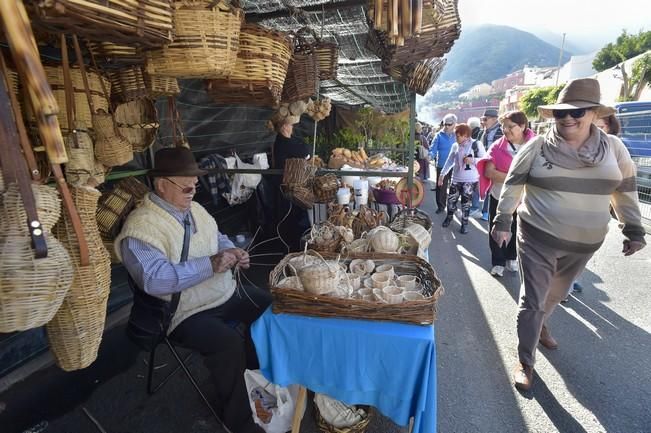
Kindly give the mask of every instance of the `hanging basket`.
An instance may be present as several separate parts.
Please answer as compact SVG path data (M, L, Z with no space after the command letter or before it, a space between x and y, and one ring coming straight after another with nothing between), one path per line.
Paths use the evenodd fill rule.
M104 166L95 159L94 145L89 134L82 131L70 132L65 139L66 152L68 156L68 161L65 165L65 174L67 183L78 186L89 184L98 185L105 182L105 173Z
M26 223L27 219L22 200L16 184L11 184L4 194L0 213L0 334L40 327L50 321L61 305L72 282L73 272L68 253L62 245L49 231L60 216L60 204L57 191L49 186L41 185L32 185L38 213L44 232L48 248L48 254L46 258L35 259Z
M83 80L79 69L70 67L70 74L74 93L76 113L76 121L77 129L85 130L92 129L92 116L88 101L85 93ZM62 132L70 130L66 113L66 98L64 86L64 76L62 67L58 67L44 66L47 80L51 87L59 108L57 118ZM109 102L103 93L100 80L104 80L105 86L110 88L110 82L99 74L91 71L87 71L88 78L91 96L95 109L102 109L107 112L109 107ZM23 104L26 109L26 116L27 120L35 125L36 119L30 108L30 104Z
M219 104L253 105L273 107L279 104L293 49L291 41L286 33L270 30L256 24L247 23L242 25L240 33L240 48L235 66L229 77L224 79L207 80L206 85L208 94Z
M95 150L95 158L107 167L119 166L125 164L133 159L133 149L131 144L117 132L112 116L106 113L93 114L93 125L96 133Z
M337 77L337 70L338 64L339 48L336 43L327 41L317 40L313 47L314 52L317 60L319 75L319 80L335 80Z
M159 126L156 109L154 103L150 99L142 98L133 101L118 105L115 110L115 118L119 132L125 138L131 143L134 152L142 152L148 149L154 143Z
M108 76L111 84L111 100L115 103L123 103L147 96L148 92L144 80L142 68L137 66L117 70L108 72Z
M144 55L140 47L132 45L123 45L105 41L97 41L95 42L88 42L87 46L91 53L102 63L127 65L140 64L144 64Z
M150 46L159 46L172 42L174 29L173 17L174 13L171 0L148 0L128 1L106 0L49 0L26 2L31 16L35 24L53 33L62 33L75 34L91 40L108 41L126 44L130 46L138 44Z
M318 86L318 63L312 45L306 42L303 37L297 34L295 44L294 52L289 64L283 88L282 99L285 102L290 102L307 99L316 94Z
M187 78L216 78L229 76L236 61L240 42L239 38L241 25L244 15L241 9L233 7L222 1L217 2L204 0L185 0L175 3L176 11L174 19L176 34L173 42L161 49L146 52L146 68L148 74L172 77Z
M151 75L145 72L144 78L149 97L154 99L163 96L174 96L180 94L180 89L178 81L176 78Z
M397 66L390 68L385 68L384 72L399 81L404 82L408 88L421 95L425 95L439 77L446 63L446 58L435 58L402 66Z
M110 258L101 241L95 216L100 192L94 188L80 187L71 189L71 194L81 220L83 230L89 249L89 265L80 266L79 245L70 219L65 214L53 231L69 252L74 269L73 281L61 307L47 326L47 331L51 349L59 367L67 371L82 369L90 365L96 358L104 329L108 296L110 291Z

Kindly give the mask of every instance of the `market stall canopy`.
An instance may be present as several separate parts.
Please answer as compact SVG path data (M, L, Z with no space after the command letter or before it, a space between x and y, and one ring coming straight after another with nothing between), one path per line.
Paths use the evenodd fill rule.
M422 33L406 39L405 49L415 54L411 56L413 63L396 65L395 60L406 56L397 56L394 49L378 49L377 40L392 40L386 32L377 29L382 23L374 25L369 10L370 4L381 4L387 9L388 1L351 0L241 0L241 6L246 13L246 21L255 21L264 26L283 31L295 31L302 27L309 26L320 39L337 42L339 47L338 74L336 79L321 81L320 94L329 97L336 103L350 105L370 105L388 113L401 112L408 103L410 88L422 93L438 78L444 64L442 57L450 48L460 34L460 22L456 0L413 1L413 5L422 4ZM410 83L409 89L405 84L424 64L428 73L412 79L418 83ZM379 58L377 52L388 51L394 58ZM423 51L423 42L428 46Z

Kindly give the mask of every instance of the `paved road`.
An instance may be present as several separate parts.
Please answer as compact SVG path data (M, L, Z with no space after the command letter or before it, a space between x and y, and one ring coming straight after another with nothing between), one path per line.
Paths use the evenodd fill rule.
M458 220L445 230L439 227L442 216L435 215L430 257L447 290L441 301L437 324L439 433L509 432L572 432L651 433L651 295L651 247L627 259L621 255L621 237L614 223L604 245L590 262L580 280L585 290L558 309L551 319L550 327L560 346L558 351L539 350L534 389L525 395L518 392L511 386L511 369L516 359L515 315L517 310L518 276L507 272L501 280L488 275L489 259L485 222L474 220L469 235L458 234ZM93 393L76 402L62 415L43 407L61 404L71 391L63 379L49 379L57 386L47 386L33 378L24 401L38 404L46 423L33 430L54 433L91 433L97 431L82 410L85 406L109 433L203 433L220 431L182 377L178 374L159 394L149 397L145 394L142 374L144 370L143 355L134 352L119 329L106 337L100 362L111 365L111 356L124 365L118 375L95 377L91 371L83 374L77 382L79 387L93 387ZM368 433L406 432L380 416L369 425ZM304 419L302 431L308 433L318 432L309 412ZM33 394L38 389L51 392L39 400ZM193 371L202 371L200 361L194 360ZM430 195L424 209L432 211ZM32 426L41 418L33 418Z

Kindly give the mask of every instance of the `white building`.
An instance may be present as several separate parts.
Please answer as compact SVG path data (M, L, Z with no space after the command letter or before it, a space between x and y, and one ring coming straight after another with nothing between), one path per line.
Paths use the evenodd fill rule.
M487 83L482 83L472 87L466 92L459 95L459 99L466 100L470 100L482 98L486 97L492 94L493 90L492 86Z
M592 65L592 63L598 51L593 52L585 55L572 56L568 62L561 67L557 83L562 84L577 78L588 77L596 73Z

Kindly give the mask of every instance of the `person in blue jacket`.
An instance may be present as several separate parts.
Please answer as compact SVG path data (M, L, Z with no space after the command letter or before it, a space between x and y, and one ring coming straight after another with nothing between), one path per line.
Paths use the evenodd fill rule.
M443 127L434 137L430 145L430 160L436 162L437 179L439 178L443 167L447 159L453 145L456 141L456 137L454 131L457 121L457 116L450 113L444 116L443 121ZM436 196L437 214L442 213L445 209L447 201L447 194L451 176L451 172L445 176L442 184L437 186L436 191Z

